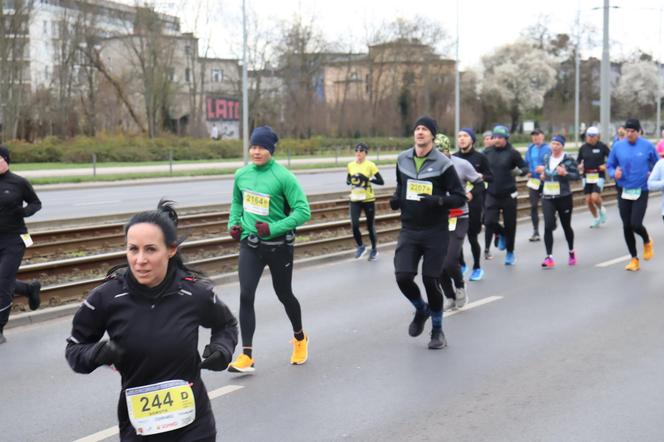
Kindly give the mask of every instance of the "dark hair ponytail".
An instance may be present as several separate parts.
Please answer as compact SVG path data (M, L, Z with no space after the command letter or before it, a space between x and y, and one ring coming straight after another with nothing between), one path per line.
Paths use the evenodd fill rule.
M159 202L156 210L145 211L133 215L124 227L125 241L129 229L136 224L146 223L155 225L162 231L166 246L179 248L180 244L184 243L184 238L178 237L177 231L177 227L179 219L177 212L174 207L174 201L162 198ZM189 268L184 263L179 250L177 250L174 256L169 259L169 266L173 265L191 274L194 274L203 277L202 273ZM113 267L106 274L110 275L120 268L127 267L127 263Z

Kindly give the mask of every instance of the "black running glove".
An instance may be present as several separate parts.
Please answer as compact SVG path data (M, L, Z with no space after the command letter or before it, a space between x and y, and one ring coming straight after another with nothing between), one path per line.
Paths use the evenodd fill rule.
M230 359L228 359L219 351L211 351L210 345L206 345L202 355L203 359L200 364L200 369L206 369L214 371L222 371L226 369L230 363Z
M117 344L112 341L101 341L97 346L94 361L98 366L105 365L116 365L121 361L124 354L124 350Z
M420 198L420 202L425 204L427 207L434 208L442 207L444 204L444 197L437 195L417 194Z
M389 203L389 204L392 210L399 210L400 208L400 199L398 195L396 194L395 194L390 198Z

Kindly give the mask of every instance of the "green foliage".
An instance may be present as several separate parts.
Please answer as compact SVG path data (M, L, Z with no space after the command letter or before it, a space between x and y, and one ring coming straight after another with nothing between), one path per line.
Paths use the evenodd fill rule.
M170 150L174 160L213 160L242 158L242 140L213 140L197 138L169 136L152 139L142 137L101 135L94 138L82 136L64 140L57 137L48 137L35 144L19 141L8 142L12 155L12 161L16 163L90 163L94 152L98 162L139 162L168 160ZM291 156L334 155L335 150L352 151L357 142L365 142L373 149L379 147L383 150L401 150L412 146L412 138L392 138L384 137L355 139L349 138L330 138L318 136L306 139L285 138L279 141L276 153L277 157L286 157L290 151Z

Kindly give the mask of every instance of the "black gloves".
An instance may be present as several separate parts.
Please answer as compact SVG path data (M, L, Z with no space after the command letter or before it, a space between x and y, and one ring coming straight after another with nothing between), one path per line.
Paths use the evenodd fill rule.
M124 354L124 350L117 344L112 341L102 341L97 344L96 349L96 353L94 357L94 363L100 366L103 365L117 365L121 360Z
M389 203L389 204L392 210L399 210L400 208L400 197L396 193L390 198Z
M228 359L219 351L212 351L210 345L206 345L202 355L203 359L200 364L200 369L206 369L216 371L222 371L226 369L230 363L230 359Z
M420 202L431 208L443 207L444 203L444 196L435 195L419 194Z
M240 241L241 235L243 230L241 226L239 225L235 225L230 229L229 233L232 238L237 241Z

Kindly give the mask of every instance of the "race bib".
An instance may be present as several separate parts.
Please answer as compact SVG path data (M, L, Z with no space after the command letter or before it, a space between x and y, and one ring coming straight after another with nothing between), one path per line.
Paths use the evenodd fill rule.
M473 188L474 190L474 186L471 182L467 182L465 186L465 191L468 192L472 192Z
M428 181L424 181L409 179L407 182L407 191L406 200L420 201L419 193L420 194L432 195L433 188L433 184Z
M350 196L350 200L354 202L363 201L366 199L366 190L365 188L357 187L353 187L351 191Z
M543 194L546 195L551 196L555 196L560 195L560 183L556 181L546 181L544 184Z
M539 179L535 178L530 178L527 183L527 187L534 190L539 190L539 189L541 182Z
M131 422L137 434L145 436L162 433L181 428L190 424L195 420L196 413L194 396L190 384L183 380L171 380L145 386L130 388L125 391L129 417Z
M585 179L586 184L595 184L599 182L600 176L599 178L599 173L587 173Z
M635 189L624 189L623 188L621 198L627 200L638 200L641 195L641 191L640 187Z
M251 191L245 189L243 196L243 209L247 212L258 215L262 215L267 216L269 212L270 195Z
M451 232L455 231L457 224L458 217L452 217L450 218L448 218L448 230Z
M24 233L26 234L21 234L20 236L24 243L26 248L31 247L29 246L33 245L33 241L29 233Z

